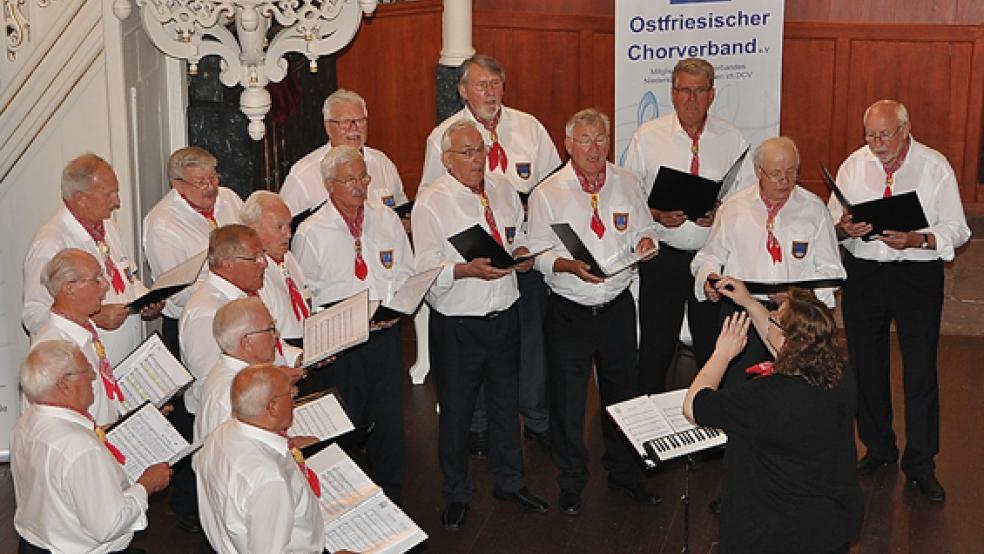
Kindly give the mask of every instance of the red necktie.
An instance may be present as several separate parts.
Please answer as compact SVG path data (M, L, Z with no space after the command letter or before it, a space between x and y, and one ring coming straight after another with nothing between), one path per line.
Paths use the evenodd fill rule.
M892 188L894 184L894 175L903 163L907 154L909 147L909 143L907 140L896 158L890 164L883 164L883 168L886 174L885 181L885 187L883 193L883 198L887 198L892 196Z
M572 162L571 166L583 191L591 195L591 201L592 215L590 223L590 228L600 240L603 237L606 229L604 224L600 217L598 207L599 201L598 194L605 184L606 176L606 170L602 170L594 180L594 182L588 182L587 178L576 165Z
M355 259L354 262L354 275L360 280L365 280L367 276L368 272L367 266L362 254L362 246L361 237L363 228L365 212L364 206L359 206L355 218L350 220L336 205L336 209L346 224L349 231L354 240Z
M503 241L499 232L492 209L491 208L485 188L484 180L479 186L478 190L476 193L480 198L480 202L484 209L484 216L490 230L491 235L500 246L504 246Z
M122 294L125 290L125 283L119 270L113 261L110 255L110 249L105 239L105 228L103 220L95 223L88 223L81 218L76 214L72 212L76 219L93 240L96 244L103 257L103 261L107 276L116 294Z
M767 209L767 214L766 229L768 234L766 244L766 249L770 255L774 264L782 262L782 253L781 246L773 231L776 216L787 200L773 204L763 196L760 189L760 197L763 201Z
M501 109L490 122L486 122L479 118L472 111L472 114L475 118L490 134L491 145L488 154L488 163L489 171L493 171L500 165L502 173L505 173L507 168L507 158L505 150L499 141L496 129L501 115Z
M305 459L301 451L294 444L294 439L285 435L287 434L282 434L287 440L290 453L297 464L301 472L305 477L315 496L320 498L321 492L320 482L316 473L306 465Z
M40 402L41 405L56 407L73 411L83 416L91 422L93 426L93 431L117 462L121 465L125 465L126 459L125 455L114 445L108 441L105 431L97 425L93 417L88 411L80 410L65 405L53 403Z
M82 325L90 334L94 349L98 357L98 371L104 385L107 397L112 400L115 396L120 403L124 401L123 394L114 375L103 344L99 338L98 333L91 321L87 321Z
M702 128L694 133L684 129L691 141L691 148L690 148L692 156L690 166L690 173L693 175L699 175L699 139L702 132Z
M211 230L217 229L218 224L215 218L215 206L209 209L203 209L193 204L185 195L178 193L187 203L192 209L204 217L208 222Z
M289 273L285 264L280 262L279 266L284 277L290 298L292 307L295 317L298 321L302 321L310 316L310 311L299 290Z

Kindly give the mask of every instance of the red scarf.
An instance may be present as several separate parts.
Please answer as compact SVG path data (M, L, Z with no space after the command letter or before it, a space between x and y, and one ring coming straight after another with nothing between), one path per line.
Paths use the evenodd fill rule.
M125 465L126 461L125 455L114 445L108 441L106 434L101 427L96 424L92 415L87 411L79 410L62 404L48 403L41 402L40 405L62 408L70 410L83 416L92 423L94 432L99 439L115 459L121 465Z
M910 142L907 140L900 151L897 157L889 164L883 164L883 169L886 173L885 182L885 187L883 193L883 197L886 198L893 196L892 187L894 184L894 175L904 162L909 150Z
M87 319L79 325L87 330L90 334L94 349L98 357L98 371L104 386L107 397L111 400L115 398L120 402L124 401L123 394L114 375L103 344L99 338L97 330L90 320ZM73 320L64 313L52 310L52 312L71 321Z
M125 290L125 283L119 270L110 255L110 249L105 239L105 226L103 221L98 221L94 223L90 223L82 218L70 208L66 207L70 212L94 241L103 257L103 263L110 282L116 294L122 294Z
M193 203L184 195L179 192L178 193L193 210L203 216L208 222L211 230L217 229L218 225L217 221L215 218L215 205L209 209L204 209L199 207Z
M354 274L358 279L363 281L366 279L368 272L367 266L362 254L362 244L361 237L363 228L365 213L364 205L360 205L354 218L350 219L335 204L336 210L342 218L346 225L354 241L355 258L354 263Z
M289 451L297 464L301 472L305 477L315 496L320 498L321 494L320 482L316 473L311 468L306 465L305 459L300 449L295 446L294 439L286 435L286 433L280 433L280 435L287 439Z
M605 232L605 226L600 217L598 206L599 201L598 196L599 191L604 187L606 180L606 170L604 169L600 172L593 182L589 182L587 178L581 170L572 161L571 166L583 191L591 195L591 207L593 211L590 223L590 228L600 240Z
M765 377L774 374L774 362L768 361L766 362L762 362L749 367L745 370L747 376L752 378Z
M765 197L760 188L759 194L767 209L767 214L766 229L768 234L766 244L766 250L770 255L774 264L782 262L782 253L781 246L773 231L776 216L788 199L788 198L774 204Z
M491 235L500 246L504 246L501 235L498 230L495 218L489 202L485 187L484 179L478 186L477 191L469 188L473 192L479 196L481 204L484 209L484 216L490 230Z
M303 298L283 259L279 261L274 260L277 264L284 279L289 295L294 314L297 321L302 321L310 316L310 310Z
M501 107L490 122L486 122L480 118L469 108L473 116L490 134L491 145L488 154L488 163L489 171L494 172L497 166L501 166L502 173L505 173L507 168L507 158L505 150L499 141L496 129L502 112Z
M681 122L681 126L691 140L691 151L692 157L690 165L690 173L693 175L699 175L699 139L703 130L703 125L694 133L692 133L684 127L683 127Z

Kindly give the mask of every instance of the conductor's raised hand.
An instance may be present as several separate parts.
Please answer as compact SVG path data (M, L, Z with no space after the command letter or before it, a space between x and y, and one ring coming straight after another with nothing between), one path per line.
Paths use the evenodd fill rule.
M747 335L750 324L750 319L747 312L742 311L730 315L725 319L720 333L716 343L715 353L730 361L743 351L747 343Z
M757 302L751 295L742 281L728 276L723 277L714 285L719 294L730 299L739 306L747 308L751 304Z

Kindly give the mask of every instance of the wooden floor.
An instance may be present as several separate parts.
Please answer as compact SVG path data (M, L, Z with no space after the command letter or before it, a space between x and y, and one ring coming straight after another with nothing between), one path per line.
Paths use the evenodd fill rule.
M580 516L564 516L553 507L547 514L525 514L517 506L493 500L485 462L472 460L478 491L471 505L466 529L456 533L443 531L439 521L443 503L439 493L441 480L436 453L437 418L433 385L413 386L406 387L406 422L409 455L405 510L431 537L419 551L442 553L560 552L677 553L683 544L684 511L679 500L685 482L682 465L669 465L648 477L648 485L664 497L663 505L644 508L608 490L600 463L601 441L596 394L592 394L587 427L589 446L593 454L591 481L583 493L584 507ZM852 549L852 553L984 553L984 527L980 517L984 504L984 394L984 363L984 337L943 337L940 350L941 402L941 455L937 457L938 476L949 494L944 504L926 501L905 479L899 469L884 470L862 481L867 506L861 539ZM718 552L716 518L706 508L719 489L721 469L720 459L699 460L690 482L691 499L689 544L692 553ZM133 542L151 553L208 552L204 539L177 530L163 494L152 498L150 527ZM556 472L546 452L526 442L527 485L556 506ZM8 465L0 465L0 552L14 552L16 538L13 528L14 498ZM895 402L901 407L900 389L896 371ZM893 351L893 367L899 367L897 345ZM900 414L896 414L896 430L901 430Z

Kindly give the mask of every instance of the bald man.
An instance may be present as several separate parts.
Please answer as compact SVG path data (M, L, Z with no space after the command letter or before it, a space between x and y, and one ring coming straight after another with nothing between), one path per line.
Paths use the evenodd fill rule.
M861 475L870 475L882 466L894 464L899 454L892 422L889 333L893 320L901 347L905 406L906 447L900 464L904 473L929 500L942 501L946 493L935 476L935 457L939 449L939 398L936 366L943 297L943 261L953 261L955 250L970 238L954 171L943 155L912 138L908 110L895 100L878 100L867 109L863 119L866 145L851 154L839 169L836 182L849 202L857 203L915 191L930 226L912 231L886 230L878 240L864 241L861 237L873 230L868 222L853 220L833 195L828 204L845 250L844 263L849 277L843 293L843 313L851 364L859 376L858 432L868 451L857 464Z

